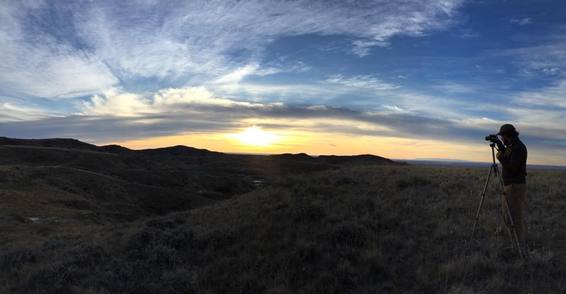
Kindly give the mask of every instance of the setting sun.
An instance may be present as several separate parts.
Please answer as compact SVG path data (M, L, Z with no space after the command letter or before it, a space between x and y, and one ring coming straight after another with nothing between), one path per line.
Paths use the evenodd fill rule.
M271 145L280 140L280 136L279 136L267 131L264 131L261 127L253 126L245 129L239 133L230 135L230 137L237 139L242 145L254 146L261 147L266 147Z

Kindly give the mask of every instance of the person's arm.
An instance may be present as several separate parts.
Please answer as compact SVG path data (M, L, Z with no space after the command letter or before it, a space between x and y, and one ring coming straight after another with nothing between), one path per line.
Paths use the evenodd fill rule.
M498 140L494 143L496 143L498 151L503 153L504 151L505 153L506 148L504 144L499 140Z
M503 165L507 165L509 163L509 159L507 155L503 152L505 151L498 151L496 155L496 157L500 162Z
M496 155L496 157L501 163L502 164L506 164L508 163L508 159L506 155L506 148L505 146L502 142L498 140L496 143L498 151Z
M507 163L510 169L514 174L519 172L523 163L526 161L527 154L525 148L521 148L518 144L515 149L514 147L508 159Z

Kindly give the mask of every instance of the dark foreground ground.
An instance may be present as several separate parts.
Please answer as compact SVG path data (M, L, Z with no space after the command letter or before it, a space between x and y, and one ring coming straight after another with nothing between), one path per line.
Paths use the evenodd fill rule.
M558 171L529 171L527 223L529 232L530 259L523 262L505 248L510 244L498 229L499 219L498 203L493 186L489 189L476 242L468 242L474 215L488 168L467 168L364 164L316 171L306 174L284 174L242 194L194 208L126 220L109 220L105 222L61 222L21 221L18 233L12 231L0 246L0 293L564 293L566 288L565 234L566 202L564 195L566 173ZM101 213L106 219L112 215Z

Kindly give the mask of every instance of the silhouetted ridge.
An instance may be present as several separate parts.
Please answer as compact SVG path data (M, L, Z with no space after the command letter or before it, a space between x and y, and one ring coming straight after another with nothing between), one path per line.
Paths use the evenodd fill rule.
M134 151L132 150L127 148L119 145L113 144L111 145L106 145L98 147L99 150L105 152L121 154L126 153Z
M402 163L395 162L389 159L382 157L374 155L368 154L364 154L360 155L343 156L331 155L321 155L317 157L325 162L333 164L356 163L376 163L381 164L385 163L394 164L400 164Z
M314 160L315 158L305 153L299 153L295 154L289 153L284 153L282 154L277 154L269 155L270 157L278 159L282 159L289 160L287 159L298 160Z
M144 154L153 155L178 156L197 155L211 154L215 154L219 155L224 153L209 150L205 149L201 149L182 145L177 145L175 146L161 148L138 150Z
M64 148L77 149L81 149L96 150L98 147L92 144L87 143L80 141L76 139L68 138L59 138L37 139L17 139L4 137L0 137L0 145L12 145L25 146L48 147Z

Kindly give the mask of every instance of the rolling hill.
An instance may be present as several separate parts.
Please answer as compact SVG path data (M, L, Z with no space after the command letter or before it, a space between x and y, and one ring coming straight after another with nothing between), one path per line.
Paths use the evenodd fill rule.
M358 159L354 156L345 156L343 162L301 154L259 155L229 154L184 146L176 146L156 149L132 150L118 145L98 146L71 139L16 139L0 137L0 214L2 218L0 225L9 234L17 234L30 223L40 224L52 229L51 224L68 225L94 225L129 221L179 210L193 209L251 191L285 174L302 174L317 171L340 168ZM364 156L365 164L402 164L376 156ZM8 243L18 238L9 238L1 241Z

